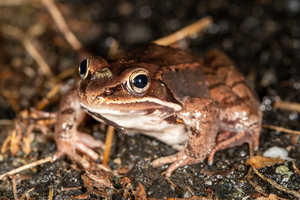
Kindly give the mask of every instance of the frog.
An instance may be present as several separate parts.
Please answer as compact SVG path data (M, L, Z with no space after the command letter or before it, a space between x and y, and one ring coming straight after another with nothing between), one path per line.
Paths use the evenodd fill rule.
M99 56L92 56L84 60L79 67L80 80L77 87L68 92L61 100L57 114L57 121L55 125L55 139L57 146L57 152L54 156L55 160L65 154L70 158L85 168L90 166L89 162L78 154L76 150L84 153L93 159L98 159L99 155L92 149L97 147L102 149L106 147L102 141L94 139L91 135L86 134L77 130L87 114L99 121L115 127L118 131L128 134L136 134L141 133L155 138L171 146L178 151L176 154L155 159L151 162L154 167L170 164L166 171L165 175L170 177L174 171L180 167L199 163L207 159L209 165L213 164L213 158L215 153L220 150L241 145L247 143L257 150L259 146L259 136L261 128L262 113L260 109L260 102L258 96L246 79L238 70L233 61L224 53L220 50L214 49L207 52L204 59L193 53L180 49L153 44L138 48L116 59L107 60Z

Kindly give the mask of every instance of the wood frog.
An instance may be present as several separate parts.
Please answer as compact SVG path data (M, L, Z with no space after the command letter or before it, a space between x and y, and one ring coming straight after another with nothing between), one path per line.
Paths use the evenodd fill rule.
M166 172L166 176L170 176L174 170L182 166L194 164L201 162L208 158L208 163L212 165L214 153L219 150L247 143L253 145L254 149L258 149L262 114L259 108L259 101L256 94L249 85L242 74L238 72L233 63L224 53L218 50L209 51L204 59L175 48L149 44L148 46L134 50L122 58L107 61L98 56L93 56L83 61L78 69L81 79L77 89L73 89L62 99L59 109L57 122L55 126L55 138L58 150L54 157L57 158L65 154L88 169L89 163L76 153L76 149L97 160L98 156L91 148L97 147L104 148L103 141L94 140L92 136L76 131L86 112L98 120L114 126L118 130L125 133L142 133L156 138L174 147L182 146L177 154L157 159L152 162L154 167L166 164L172 163Z

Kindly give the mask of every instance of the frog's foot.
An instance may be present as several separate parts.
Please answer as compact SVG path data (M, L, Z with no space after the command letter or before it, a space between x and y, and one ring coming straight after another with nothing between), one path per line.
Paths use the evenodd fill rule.
M157 159L152 162L153 167L157 167L165 164L172 163L170 167L167 169L166 173L165 173L167 177L169 177L171 176L173 171L180 167L193 164L196 164L203 161L203 159L198 159L194 157L190 156L183 151L182 151L170 156L164 157Z
M53 156L53 160L55 160L65 154L72 160L81 165L85 168L89 168L90 165L88 161L76 153L76 150L85 154L90 157L94 160L97 160L100 156L94 151L90 148L99 148L104 149L105 146L103 142L99 140L95 140L92 136L85 133L79 132L78 131L76 137L68 141L59 140L56 140L58 148L58 152Z
M208 164L211 165L213 164L213 158L215 153L220 150L228 148L243 145L241 144L246 143L253 144L252 134L244 131L243 132L231 133L229 138L224 140L216 145L211 151L208 157ZM227 135L227 132L226 133Z

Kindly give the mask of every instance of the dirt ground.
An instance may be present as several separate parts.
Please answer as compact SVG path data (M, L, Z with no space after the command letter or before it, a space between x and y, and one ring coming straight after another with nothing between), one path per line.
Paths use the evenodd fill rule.
M299 104L291 110L277 108L274 103L282 101L299 103L300 99L300 2L296 0L254 0L250 1L224 0L161 0L112 1L102 0L61 0L55 2L71 30L86 49L103 57L108 57L110 47L116 40L119 44L119 52L125 52L172 33L208 15L213 18L213 22L204 32L192 34L180 43L202 57L208 49L219 48L228 54L258 93L261 101L261 109L264 113L262 124L273 125L295 130L299 130ZM28 191L28 199L68 199L75 197L83 199L145 199L145 195L149 198L163 199L170 198L223 199L268 199L270 194L279 199L296 199L300 188L300 176L295 167L300 167L300 151L298 139L295 135L262 127L259 150L254 154L261 155L268 149L275 146L287 149L289 157L294 159L295 165L290 161L257 170L265 177L273 180L283 188L276 188L253 172L251 180L257 191L246 177L251 166L244 164L249 157L249 150L247 144L217 152L214 158L214 163L211 167L206 162L181 168L175 171L169 180L162 174L168 166L153 168L150 162L158 157L174 154L176 151L169 146L155 139L142 135L125 135L119 132L114 135L108 166L119 173L97 175L110 182L110 186L94 185L84 170L65 157L57 161L45 164L20 172L18 176L8 176L0 181L0 199L14 199L13 184L19 198ZM59 91L48 100L42 101L43 110L56 111L61 97L74 83L78 77L79 56L83 56L82 52L74 50L59 30L43 1L31 0L0 0L0 146L3 146L8 136L12 134L14 126L12 119L25 108L41 106L40 102L56 86ZM53 155L57 151L53 136L53 125L49 125L48 135L44 135L39 130L34 130L30 138L31 152L27 155L22 148L13 153L8 148L0 151L0 175L8 171L40 159ZM81 129L99 139L105 140L105 134L96 121L89 118ZM119 170L123 167L133 168L123 176ZM280 173L279 166L287 171ZM94 162L101 163L101 159Z

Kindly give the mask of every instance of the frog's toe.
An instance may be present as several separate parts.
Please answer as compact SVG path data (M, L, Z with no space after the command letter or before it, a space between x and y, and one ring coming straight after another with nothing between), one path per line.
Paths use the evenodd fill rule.
M83 158L79 155L75 153L76 154L74 154L69 155L68 153L68 157L72 160L73 160L77 163L81 165L83 168L88 169L90 166L89 162Z
M175 162L167 169L166 174L167 177L171 177L171 176L173 172L174 171L178 168L182 167L183 166L194 164L196 164L200 162L199 160L191 157L187 157L189 158L178 160L180 161Z
M246 142L248 143L252 143L251 137L247 136L250 134L248 134L244 131L240 131L242 132L232 133L233 134L229 138L224 140L216 145L211 151L208 157L208 164L211 165L213 164L213 158L215 153L220 150L224 149L241 145Z
M165 164L172 163L176 162L178 160L182 157L181 154L181 153L185 153L183 152L179 152L179 153L169 156L163 157L156 159L152 162L153 167L157 167Z
M76 143L76 150L77 150L84 153L90 157L94 160L97 160L99 157L99 155L91 149L84 144L82 143Z
M80 142L81 142L85 145L90 148L101 148L103 151L105 147L105 145L103 141L94 139L95 138L90 135L82 132L77 132L77 136L78 136Z
M57 147L58 149L54 156L53 155L53 160L57 160L59 158L63 155L67 155L70 159L81 165L85 168L87 168L90 166L89 162L77 154L76 150L85 154L94 160L97 160L100 156L95 152L87 145L84 144L89 141L86 136L86 134L82 135L78 133L75 137L66 138L69 140L67 140L64 138L56 138Z
M176 162L175 162L172 164L171 165L167 170L165 173L165 174L167 177L171 177L171 176L173 172L174 171L178 168L186 165L186 163L181 160Z
M198 159L190 156L188 155L183 151L180 152L174 155L160 158L153 161L152 164L155 167L159 166L164 164L173 163L167 170L166 172L166 176L169 177L172 175L173 171L180 167L193 164L196 164L202 161L202 159Z

